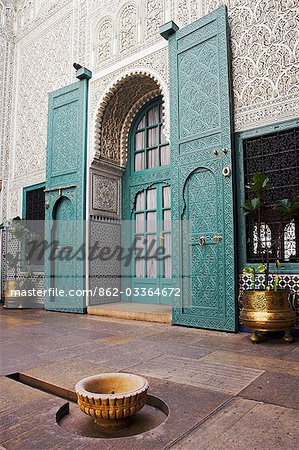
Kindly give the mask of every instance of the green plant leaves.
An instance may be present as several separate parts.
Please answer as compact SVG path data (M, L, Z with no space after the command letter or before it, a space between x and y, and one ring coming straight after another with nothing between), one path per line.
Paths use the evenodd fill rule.
M261 205L261 200L258 198L254 198L250 200L249 199L245 201L243 208L248 212L246 213L256 213L259 209Z
M278 202L277 210L281 212L284 215L288 216L294 214L299 208L299 202L297 198L295 196L289 199L283 199Z
M270 184L268 176L264 173L255 173L252 178L252 181L248 188L255 193L256 197L261 198L264 191L270 188Z

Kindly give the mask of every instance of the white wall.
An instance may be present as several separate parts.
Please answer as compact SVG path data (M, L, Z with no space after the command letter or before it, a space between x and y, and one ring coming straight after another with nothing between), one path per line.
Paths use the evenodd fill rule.
M7 70L2 80L13 90L6 89L5 108L6 117L12 114L12 125L2 117L0 137L7 147L7 135L11 138L9 151L10 173L9 194L6 201L2 191L4 216L9 218L21 213L21 193L24 186L43 181L45 177L45 161L47 114L47 93L73 81L74 77L73 62L78 62L93 70L94 76L90 85L90 159L94 151L93 134L94 117L99 104L114 80L139 68L143 70L151 68L164 83L168 83L167 44L158 34L158 26L171 18L180 26L193 21L224 3L228 5L230 19L235 113L235 130L243 130L269 123L278 122L299 116L299 84L296 78L298 63L295 52L299 45L298 0L201 0L142 0L138 1L110 0L16 0L14 80L12 85L12 70ZM4 171L2 162L2 179L8 174L8 169ZM5 138L3 131L3 122L8 130ZM0 51L4 48L1 34Z

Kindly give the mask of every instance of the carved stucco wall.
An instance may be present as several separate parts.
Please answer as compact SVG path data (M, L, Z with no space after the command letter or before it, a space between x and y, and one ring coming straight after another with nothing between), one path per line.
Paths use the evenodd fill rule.
M21 214L22 187L45 181L45 167L47 124L48 93L74 81L75 72L71 64L78 59L85 64L87 1L69 0L56 1L50 0L47 2L18 2L16 9L15 34L15 52L13 109L14 125L11 135L10 162L10 177L8 203L6 217L10 218Z
M5 102L6 118L12 110L14 129L10 134L6 132L6 148L10 148L10 194L6 203L2 191L3 209L9 204L9 211L4 214L9 217L21 213L21 187L44 180L46 133L47 99L48 92L72 81L74 76L71 65L75 60L90 67L94 73L94 79L91 83L90 106L90 135L89 158L91 162L94 154L95 136L94 130L97 118L97 111L115 79L121 76L126 76L138 68L155 72L165 85L166 124L168 116L167 91L168 70L166 42L158 35L158 25L172 18L181 27L223 4L227 4L230 17L236 130L246 129L291 118L298 117L298 84L295 79L298 68L298 5L296 0L176 0L21 0L12 3L16 9L15 17L14 40L16 45L14 70L6 70L5 81L10 87ZM9 50L5 48L7 62L12 53L13 43ZM15 77L12 88L12 71ZM14 110L10 107L13 98Z
M147 31L149 17L153 18L153 28L159 18L169 19L170 17L182 26L211 11L223 4L228 6L231 35L232 67L235 120L235 130L243 130L296 117L299 115L299 84L297 78L298 67L299 29L299 7L296 0L249 0L245 2L241 0L205 0L199 2L188 0L178 1L159 1L137 2L143 13L136 27L140 21L139 41L136 46L142 49L147 37L155 37L156 42L160 39L156 31ZM166 53L163 49L153 53L150 58L159 72L167 77L167 58ZM99 95L110 81L114 73L104 76L101 80L97 80L93 87L92 99L96 101ZM111 52L102 66L113 63L117 60L117 45L111 45ZM115 36L115 29L120 28L116 17L110 16L111 35ZM123 76L129 73L133 63L123 69ZM100 43L96 40L97 44L93 47L96 52L101 50ZM95 1L90 6L92 11L96 11ZM143 64L147 57L139 61L134 65ZM96 120L94 111L92 111L92 121ZM168 112L166 107L166 117Z
M100 69L109 66L113 62L119 61L132 52L146 48L151 44L162 41L158 31L160 25L171 19L176 20L178 25L182 26L195 20L202 15L202 2L195 0L129 0L125 1L121 0L90 0L89 7L89 14L91 23L90 56L91 54L90 63L93 70Z
M237 130L252 128L263 124L276 122L299 116L299 85L298 80L299 58L299 5L297 0L204 0L204 13L206 14L223 4L228 5L231 32L232 66L235 115L235 126Z
M11 132L12 110L12 83L14 67L14 35L13 31L14 19L14 4L10 1L0 1L0 88L0 178L1 182L0 193L0 224L6 216L6 207L8 199L9 164Z

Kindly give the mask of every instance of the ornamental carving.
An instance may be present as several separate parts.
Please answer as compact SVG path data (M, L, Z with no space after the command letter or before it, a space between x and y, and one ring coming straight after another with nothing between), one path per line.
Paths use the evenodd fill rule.
M201 3L197 0L172 0L172 19L181 27L190 23L198 19L201 15Z
M120 15L119 24L119 53L127 53L130 49L136 45L137 41L137 7L133 4L128 4L122 11Z
M14 170L17 177L24 176L28 173L34 173L45 169L45 155L47 128L48 93L70 83L70 65L72 60L71 45L72 15L68 14L43 32L37 38L23 43L18 47L19 61L19 83L17 87L18 97L18 102L16 106L17 122L15 149L16 154ZM47 49L47 56L45 59L45 49Z
M0 222L4 221L8 215L7 210L8 200L9 196L8 181L10 177L10 166L9 168L10 158L11 138L13 90L14 62L15 51L14 36L14 12L11 4L5 3L5 8L1 1L0 6L0 78L1 82L0 97L0 177L3 181L0 199Z
M163 95L163 119L165 128L165 134L168 139L169 135L169 101L167 81L168 79L167 47L160 50L132 63L126 67L125 73L122 68L96 80L90 84L90 123L92 123L94 128L94 149L90 157L97 159L103 155L102 150L102 138L105 125L102 126L106 109L109 105L110 112L112 112L113 103L111 99L122 84L126 84L130 78L135 77L133 85L131 83L134 98L124 96L120 97L119 92L115 98L122 99L126 102L125 107L126 113L118 118L120 119L116 128L118 135L117 139L112 130L108 132L107 136L112 136L105 139L104 146L108 159L115 158L115 163L123 165L126 163L127 151L127 138L130 124L134 116L137 111L136 107L140 108L145 102L158 95ZM142 88L141 82L148 79L152 80L151 84L145 89ZM115 113L111 125L117 121ZM112 141L117 143L116 147L111 145ZM134 94L136 89L138 90L138 96ZM106 123L109 128L109 123L106 119ZM107 113L106 118L111 113Z
M206 14L217 8L221 4L225 3L228 7L231 32L234 102L236 112L235 116L237 128L251 127L255 125L292 117L298 115L298 100L299 90L298 77L299 61L297 51L299 35L299 25L298 4L296 0L277 1L273 0L251 0L245 3L240 0L205 0L204 13Z
M109 19L105 19L100 23L98 31L98 36L97 57L97 65L108 59L112 56L113 36L112 22L110 18Z
M104 212L110 212L116 214L118 211L118 197L119 199L118 186L119 182L116 180L94 174L93 177L92 208L99 211Z
M145 94L149 92L156 91L158 87L154 80L149 77L135 76L127 78L126 82L121 84L113 95L104 112L102 123L101 138L100 153L103 158L119 163L121 162L121 153L120 149L121 139L121 131L125 120L132 106Z
M164 12L165 4L164 0L148 0L146 3L145 26L145 38L148 39L154 36L159 37L159 28L164 22Z
M180 99L179 106L179 113L180 121L179 125L180 133L180 137L184 138L197 133L202 133L207 130L218 128L220 120L219 114L220 110L219 85L218 49L217 45L216 36L200 44L183 54L179 61L180 80L178 85ZM194 73L198 74L195 79ZM201 112L199 116L198 111Z
M17 40L18 40L31 31L35 29L44 22L48 19L55 13L61 9L68 4L71 0L21 0L17 3L16 12L16 28ZM83 4L84 2L87 0L83 0Z
M156 78L140 71L136 71L126 76L121 76L112 85L98 107L95 130L95 151L96 159L101 158L115 163L122 166L126 165L127 151L127 141L130 125L136 113L147 101L164 93L164 90Z
M256 309L263 310L267 305L267 300L265 295L263 294L257 294L253 300L252 299L252 304Z

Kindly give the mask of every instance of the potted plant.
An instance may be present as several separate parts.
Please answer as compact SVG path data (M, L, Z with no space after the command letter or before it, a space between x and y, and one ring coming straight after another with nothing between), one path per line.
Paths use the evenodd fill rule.
M15 308L30 307L34 306L35 297L30 295L28 298L25 294L33 288L33 272L28 255L26 252L26 243L36 238L36 235L25 226L20 218L16 217L11 222L7 228L7 231L10 239L14 240L17 248L14 252L6 252L4 256L7 269L11 272L8 276L5 282L5 290L4 294L5 304L5 308ZM12 291L14 291L14 295L12 295Z
M289 297L290 292L286 289L280 289L279 284L280 279L279 275L280 261L276 259L276 273L271 273L270 268L270 258L273 258L275 249L279 248L283 238L283 234L293 218L299 207L297 198L279 200L275 206L270 211L275 216L278 226L276 239L273 238L269 243L263 237L263 231L265 233L265 212L269 215L269 207L266 207L264 200L265 194L270 187L269 179L265 173L257 173L253 175L252 183L246 187L250 190L251 195L244 205L245 214L250 214L254 222L256 255L261 262L256 266L252 265L243 269L243 273L248 275L251 280L250 289L242 292L240 308L240 321L253 332L249 339L256 344L262 339L258 332L277 331L285 331L283 339L286 342L292 342L293 338L290 331L294 324L296 317L295 313L290 304ZM263 277L262 287L259 278L261 273Z

